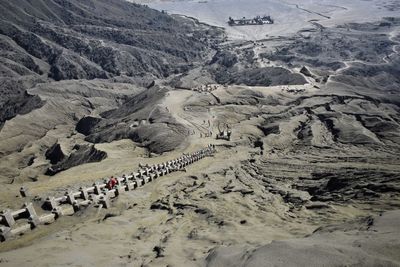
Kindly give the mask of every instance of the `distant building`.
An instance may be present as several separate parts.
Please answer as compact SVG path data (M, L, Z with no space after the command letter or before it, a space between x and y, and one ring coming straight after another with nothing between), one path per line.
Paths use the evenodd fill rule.
M241 26L252 25L256 25L273 24L274 22L274 20L269 16L266 15L262 16L257 16L251 19L248 19L244 17L240 19L234 19L231 17L229 17L228 24L231 26Z

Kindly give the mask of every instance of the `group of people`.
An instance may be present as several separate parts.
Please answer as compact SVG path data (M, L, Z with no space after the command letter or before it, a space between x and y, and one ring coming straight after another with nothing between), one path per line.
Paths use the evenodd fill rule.
M200 92L210 92L218 89L218 85L214 85L209 84L205 85L202 85L198 87L193 88L192 90Z

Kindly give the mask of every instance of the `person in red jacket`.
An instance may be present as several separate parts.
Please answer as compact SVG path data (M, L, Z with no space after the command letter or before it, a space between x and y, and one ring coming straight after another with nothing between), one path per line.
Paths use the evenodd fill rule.
M108 182L107 184L107 188L110 190L114 188L117 183L118 182L116 178L112 176Z

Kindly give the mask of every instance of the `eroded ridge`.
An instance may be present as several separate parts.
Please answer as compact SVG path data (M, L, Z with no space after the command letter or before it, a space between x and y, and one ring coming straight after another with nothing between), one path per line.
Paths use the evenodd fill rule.
M35 209L33 203L25 203L20 210L5 210L0 213L0 242L6 241L6 240L20 235L41 225L47 225L52 223L62 216L72 215L79 210L90 205L106 208L111 207L112 199L116 198L124 192L134 190L160 177L176 171L182 170L187 166L205 157L210 156L216 151L215 145L208 145L207 147L190 154L184 154L179 158L159 164L151 165L152 166L139 164L139 170L128 175L123 175L120 177L116 177L117 183L113 188L108 188L107 181L97 182L88 187L81 187L77 192L67 191L63 196L57 197L47 197L44 203L41 207L42 214L40 215Z

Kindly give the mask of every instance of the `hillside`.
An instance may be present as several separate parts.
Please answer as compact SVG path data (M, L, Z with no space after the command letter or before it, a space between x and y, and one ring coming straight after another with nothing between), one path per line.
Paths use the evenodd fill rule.
M192 21L175 18L143 6L118 0L108 1L61 1L57 0L13 1L1 0L0 6L0 75L2 83L1 90L2 99L0 103L0 125L17 114L24 114L41 105L37 97L32 97L23 90L37 83L43 83L49 80L90 79L100 78L106 79L122 75L133 77L147 77L151 79L164 77L187 70L191 66L202 59L209 45L203 37L205 29L201 27L195 27ZM14 86L9 85L10 81Z
M128 76L151 74L157 77L165 77L172 73L180 71L200 58L206 49L206 43L200 41L201 29L194 29L192 24L188 21L174 19L167 15L143 6L117 0L107 1L67 1L59 0L11 1L1 0L0 5L1 26L0 24L1 42L2 77L16 77L24 75L46 75L54 80L108 78L124 74Z

